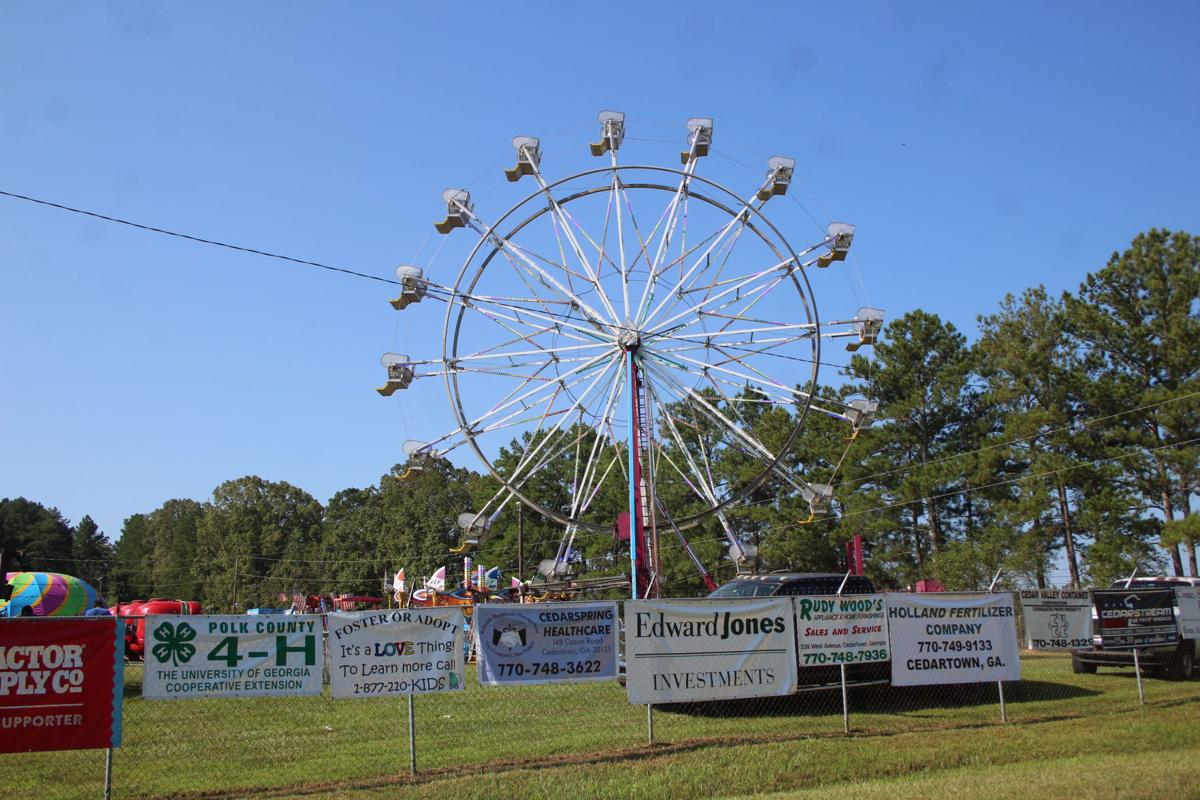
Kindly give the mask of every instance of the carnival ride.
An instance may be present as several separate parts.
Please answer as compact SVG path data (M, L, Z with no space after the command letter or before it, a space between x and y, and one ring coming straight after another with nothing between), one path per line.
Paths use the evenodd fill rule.
M805 480L805 467L790 456L811 411L846 422L853 437L873 420L877 405L867 397L841 401L817 390L823 340L844 339L848 351L876 342L884 312L867 307L832 321L820 321L810 276L846 258L855 234L854 225L832 222L818 240L796 250L763 211L767 203L786 194L796 172L793 158L770 157L765 176L745 198L698 173L701 161L713 150L713 120L689 119L679 167L621 164L627 130L624 113L600 113L600 138L589 150L605 164L555 180L544 175L540 139L523 135L512 140L516 163L504 172L509 183L531 178L533 190L489 223L465 188L444 191L445 217L434 225L439 235L468 230L476 239L452 284L439 283L414 264L396 268L400 291L390 305L408 314L432 301L446 304L440 356L383 355L387 379L379 394L416 390L430 378L442 378L457 427L432 440L405 442L409 472L465 446L501 485L487 503L458 517L463 541L453 552L471 552L514 499L563 527L556 555L541 565L541 578L550 583L573 579L570 555L578 537L613 532L629 546L632 596L658 596L664 575L658 532L670 531L711 589L716 585L684 533L705 520L716 519L732 560L744 565L754 554L729 512L772 476L808 501L807 523L833 512L832 486ZM572 472L570 496L565 506L542 494L536 476L549 465L566 463ZM616 484L625 487L622 514L597 499Z

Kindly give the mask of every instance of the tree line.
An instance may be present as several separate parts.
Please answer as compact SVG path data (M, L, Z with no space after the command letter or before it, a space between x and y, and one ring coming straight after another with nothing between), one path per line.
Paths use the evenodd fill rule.
M1192 512L1200 483L1200 236L1151 229L1059 298L1039 286L1002 299L995 310L979 317L979 337L972 343L950 323L919 309L892 320L870 354L855 354L828 396L869 398L879 402L879 419L847 445L845 425L810 413L798 445L785 461L808 479L834 485L836 513L815 519L791 483L771 477L728 513L741 541L755 546L755 569L841 570L845 541L863 536L868 573L880 587L901 587L931 576L953 589L984 589L999 572L1010 585L1101 585L1131 572L1197 575L1200 516ZM207 500L175 499L126 519L114 545L85 517L73 527L57 511L22 498L0 501L0 547L9 561L19 552L23 568L68 572L87 579L111 599L158 596L200 599L212 610L279 604L281 594L381 591L395 568L405 567L410 581L446 564L452 573L462 562L448 550L460 540L457 515L479 507L498 487L493 478L440 461L398 464L371 487L343 489L324 505L296 485L248 476L222 483ZM559 549L560 527L514 508L498 517L473 558L526 579ZM592 534L578 538L571 557L591 574L620 574L626 565L611 536ZM702 592L701 578L673 541L663 540L666 593L683 596ZM735 572L719 527L712 520L689 534L696 553L724 580ZM569 457L536 474L535 495L567 501L573 476ZM787 432L794 412L751 405L740 413L779 415L755 430ZM733 452L713 465L718 480L731 480L750 466ZM517 457L527 443L515 442L496 459L499 465ZM622 507L616 494L599 502Z

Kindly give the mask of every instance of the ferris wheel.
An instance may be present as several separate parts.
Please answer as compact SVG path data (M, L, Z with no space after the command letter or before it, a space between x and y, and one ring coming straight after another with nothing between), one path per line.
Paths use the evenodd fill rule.
M589 148L601 165L556 180L543 173L540 139L523 135L512 140L516 163L504 172L508 181L529 186L529 192L504 212L486 220L464 188L444 191L445 217L435 224L438 234L468 233L475 240L452 285L438 284L415 265L396 269L402 291L390 304L408 314L415 303L444 303L441 355L386 354L387 383L378 392L413 391L430 378L442 380L457 427L431 440L404 443L411 464L467 447L501 487L483 507L462 513L463 549L479 541L505 508L520 502L564 527L556 558L542 570L551 578L565 573L578 536L613 532L629 542L633 596L655 595L662 579L659 533L676 538L710 586L713 578L687 541L686 530L715 519L735 562L751 555L728 513L773 475L807 500L811 519L831 512L832 487L805 480L803 467L787 459L811 412L843 420L854 433L871 423L877 407L867 398L841 402L817 393L823 341L845 339L848 351L876 341L884 314L873 307L822 322L809 278L847 256L855 226L835 222L814 242L795 248L763 211L770 200L786 194L796 166L790 157L769 158L765 177L744 197L700 174L699 166L713 147L713 120L689 119L678 167L621 164L626 135L625 114L606 110L599 115L600 136Z

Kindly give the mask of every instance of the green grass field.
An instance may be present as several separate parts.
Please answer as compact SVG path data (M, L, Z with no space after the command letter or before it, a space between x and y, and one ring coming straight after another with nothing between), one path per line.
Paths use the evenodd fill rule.
M419 775L410 778L406 701L402 698L336 701L324 697L158 702L140 699L140 669L127 670L124 746L114 755L114 798L184 797L459 798L582 798L801 797L1017 797L1200 797L1199 684L1146 679L1147 706L1139 706L1133 672L1104 670L1098 675L1073 675L1067 657L1026 654L1022 663L1023 682L1006 686L1008 724L1001 725L994 684L961 694L943 686L922 690L870 687L851 693L851 736L843 735L840 696L828 691L783 699L655 712L655 745L648 745L645 707L628 705L617 683L481 689L469 674L466 692L415 698ZM95 798L102 794L103 751L76 751L0 758L0 782L14 797Z

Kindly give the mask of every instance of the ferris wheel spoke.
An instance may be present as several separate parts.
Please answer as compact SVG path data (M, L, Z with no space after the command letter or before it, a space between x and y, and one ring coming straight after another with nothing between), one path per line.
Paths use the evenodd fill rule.
M571 291L543 269L536 261L527 255L525 249L485 227L473 211L467 211L469 223L476 232L490 241L504 253L514 255L540 278L543 285L556 291L564 298L573 302L573 308L580 311L588 322L603 330L604 326L603 317L576 293ZM516 263L510 260L519 273Z
M528 443L534 449L528 450L510 476L506 476L506 483L517 479L527 464L553 440L558 438L564 423L571 418L571 414L582 406L584 401L591 393L600 381L620 359L611 362L595 376L567 411L547 433L538 438L543 422L539 424L538 429ZM561 450L552 454L548 460L567 451Z
M620 180L617 170L617 162L616 151L612 151L612 185L610 201L615 206L619 257L619 270L621 278L623 310L622 322L630 318L630 302L628 280L628 270L626 257L623 221L623 215L621 205Z
M525 401L537 394L544 392L550 388L558 387L560 391L571 387L586 380L589 376L585 374L579 375L589 369L594 367L607 358L609 363L600 374L607 370L613 361L620 361L611 353L603 353L558 376L558 380L553 383L536 386L515 397L507 398L503 401L468 424L464 426L469 432L485 420L519 403L527 407Z
M654 338L669 341L692 342L702 343L721 337L744 336L748 335L752 337L756 334L783 331L805 331L805 333L792 337L785 337L791 339L810 338L818 326L814 323L792 323L790 324L772 324L755 327L728 329L724 328L718 331L680 335L678 331L659 335ZM745 320L740 317L731 317L732 321ZM752 344L762 340L751 339L747 341Z
M715 371L738 378L749 383L766 382L770 387L805 398L809 396L785 385L756 369L752 365L739 360L738 364L755 374L749 374L737 371L724 366L715 365L678 353L673 353L672 357L698 368L694 370L657 354L651 349L648 353L664 363L692 374L703 374L707 371Z
M545 180L538 164L534 163L532 167L533 174L551 208L552 221L555 221L555 234L558 238L560 224L563 233L567 238L576 257L582 266L588 278L598 291L598 297L608 313L612 322L617 324L621 321L607 296L597 274L591 270L590 262L571 229L571 225L564 211ZM567 269L566 259L564 253L563 268Z
M682 436L669 409L669 405L663 402L656 389L652 386L651 391L654 395L664 419L667 423L667 429L692 473L692 475L699 487L692 487L697 493L702 501L718 504L715 483L705 479L704 473L700 470ZM698 433L696 439L698 443L702 440L702 436ZM671 464L678 470L678 465Z
M698 325L703 326L711 320L726 320L721 328L712 335L719 334L735 322L756 323L768 322L743 316L765 298L784 280L790 275L790 270L773 276L765 283L755 286L743 292L741 287L736 287L732 297L722 303L708 309L701 307L709 301L691 307L696 311L696 319L667 330L669 334L675 334ZM744 305L732 314L721 313L725 310L742 302L746 301ZM687 335L709 335L706 329L703 333L690 333Z
M791 344L812 339L811 334L806 333L793 336L775 337L757 339L726 341L718 343L702 339L676 339L674 346L667 347L655 346L655 352L665 355L673 353L703 352L719 346L723 350L739 352L749 355L762 355L794 361L812 363L813 359L773 351Z
M681 199L686 196L698 161L694 153L688 160L676 190L668 206L669 215L667 224L662 235L659 239L654 261L648 262L648 278L637 306L635 317L639 325L645 325L651 315L646 312L653 300L659 276L667 271L663 267L664 255L680 219L679 210ZM714 246L719 236L710 247Z
M650 231L648 236L643 236L625 185L620 183L619 189L625 209L628 213L633 230L638 242L638 251L633 260L626 267L626 275L632 272L639 262L644 259L649 268L652 268L652 261L649 251L650 244L657 235L659 229L664 223L666 216L666 208L655 225Z
M595 342L576 345L568 345L516 351L497 351L495 348L517 344L515 340L471 354L454 356L454 362L458 363L472 361L542 355L548 355L560 353L587 350L593 350L599 347L612 347L611 343ZM557 361L565 361L569 359L558 358L546 359L546 360ZM576 360L582 360L587 357L578 356Z
M599 432L605 426L610 426L620 388L627 379L625 362L622 358L618 372L609 388L608 396L604 404L599 422L595 427ZM583 474L584 487L582 492L573 497L572 516L576 518L578 509L576 505L581 495L586 495L593 476L594 465L598 454L601 450L602 433L597 432L593 442Z
M647 365L647 368L678 391L684 399L689 399L694 402L696 408L704 413L715 423L722 426L735 437L772 462L776 460L776 456L758 439L742 430L692 388L681 385L676 381L665 371Z
M769 283L779 277L778 273L783 272L785 275L795 268L792 260L788 259L765 268L746 277L709 298L678 313L667 317L653 325L646 326L643 330L646 337L658 334L689 315L701 313L704 307L716 301L737 293L754 282L767 279L767 283L755 288L747 289L747 294L762 290ZM697 323L694 322L678 326L675 330L687 328ZM742 295L738 295L729 303L738 302Z
M643 326L650 327L655 319L667 305L677 298L682 286L703 264L705 272L711 264L711 254L738 224L741 217L738 215L730 219L716 234L706 238L707 246L704 251L695 260L692 265L666 294L656 307L644 316ZM647 287L651 286L648 281Z
M567 336L577 341L587 341L610 344L615 340L608 332L604 332L607 336L597 333L596 329L577 324L562 315L547 314L522 307L482 300L477 302L460 304L465 308L474 310L485 317L501 319L532 328L538 327L526 319L522 319L521 314L549 325L539 328L534 335L550 334ZM489 304L512 311L512 315L484 307ZM564 332L561 328L567 328L575 333Z

